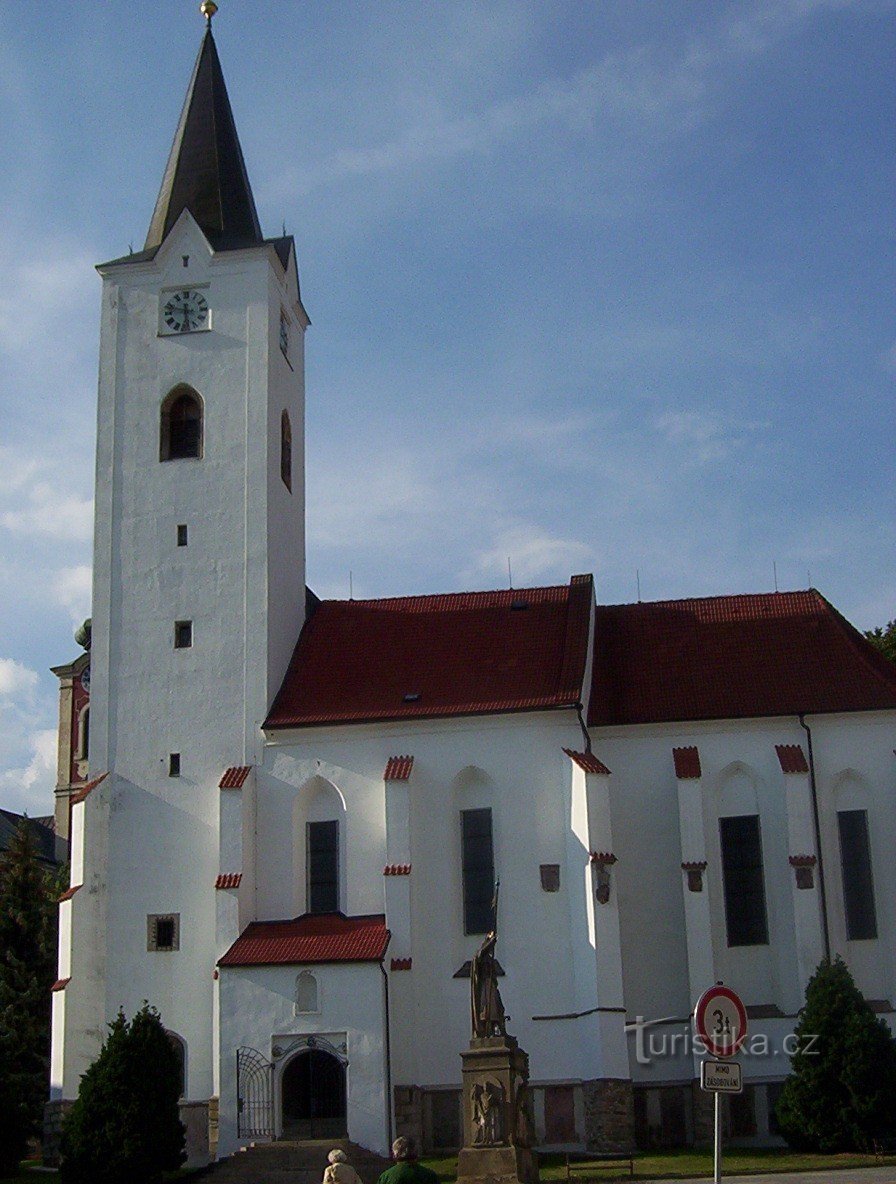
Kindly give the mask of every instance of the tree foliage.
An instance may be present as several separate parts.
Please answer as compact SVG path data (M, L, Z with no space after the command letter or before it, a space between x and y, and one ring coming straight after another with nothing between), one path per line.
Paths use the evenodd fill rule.
M879 626L871 630L865 631L864 636L892 661L896 662L896 619L893 619L883 628Z
M60 876L40 863L33 825L24 819L10 841L0 871L0 1149L4 1170L13 1156L20 1159L28 1138L39 1133L49 1085L51 987L56 976L56 903L60 890Z
M807 985L806 998L795 1032L799 1051L792 1057L792 1070L785 1082L774 1110L784 1138L796 1149L826 1152L869 1150L875 1137L892 1133L896 1123L896 1042L884 1020L875 1016L857 988L845 963L838 956L832 963L824 959Z
M81 1079L80 1093L66 1120L63 1133L61 1178L64 1184L157 1184L164 1172L177 1169L185 1159L184 1144L185 1131L179 1117L180 1072L177 1057L156 1010L145 1004L129 1023L122 1011L109 1026L109 1033L99 1055Z

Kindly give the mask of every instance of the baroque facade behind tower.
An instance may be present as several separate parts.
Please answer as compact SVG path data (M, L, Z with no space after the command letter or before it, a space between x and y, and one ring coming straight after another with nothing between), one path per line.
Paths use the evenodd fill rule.
M896 934L896 671L815 590L600 607L587 574L557 587L322 603L304 585L304 311L292 238L262 236L210 25L204 37L143 251L99 266L103 282L91 653L58 670L62 683L58 817L72 837L72 882L60 905L60 977L54 988L51 1110L72 1099L116 1012L155 1004L184 1058L184 1099L195 1156L229 1153L252 1139L343 1134L381 1153L394 1133L414 1133L430 1151L460 1145L460 1052L468 1039L468 962L491 923L492 881L502 880L501 989L514 1033L530 1054L538 1140L553 1148L699 1140L706 1121L687 1018L701 990L720 979L740 992L769 1053L745 1058L747 1090L728 1116L733 1134L749 1141L774 1137L770 1108L788 1062L781 1054L811 972L825 953L843 955L867 999L893 1023Z

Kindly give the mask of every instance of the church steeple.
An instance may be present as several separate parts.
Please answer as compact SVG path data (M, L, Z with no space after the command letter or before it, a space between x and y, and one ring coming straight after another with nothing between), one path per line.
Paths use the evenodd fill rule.
M145 249L158 248L185 208L189 210L215 249L233 249L261 244L263 239L220 63L207 13L207 27L194 69L145 243Z

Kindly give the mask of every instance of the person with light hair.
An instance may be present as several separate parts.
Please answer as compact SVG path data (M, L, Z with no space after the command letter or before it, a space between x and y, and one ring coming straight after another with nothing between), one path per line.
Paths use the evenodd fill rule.
M323 1184L363 1184L355 1169L349 1164L345 1151L334 1147L328 1154L328 1165L323 1172Z
M382 1173L377 1184L440 1184L439 1177L432 1171L417 1162L417 1153L415 1141L411 1137L400 1136L392 1143L392 1155L395 1162L394 1166Z

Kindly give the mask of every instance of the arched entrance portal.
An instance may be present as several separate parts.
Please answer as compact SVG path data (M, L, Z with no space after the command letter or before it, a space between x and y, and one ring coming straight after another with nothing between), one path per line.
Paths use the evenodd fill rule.
M335 1056L317 1048L299 1053L289 1061L283 1072L281 1084L283 1138L299 1139L337 1138L347 1135L346 1106L346 1082L345 1065Z

